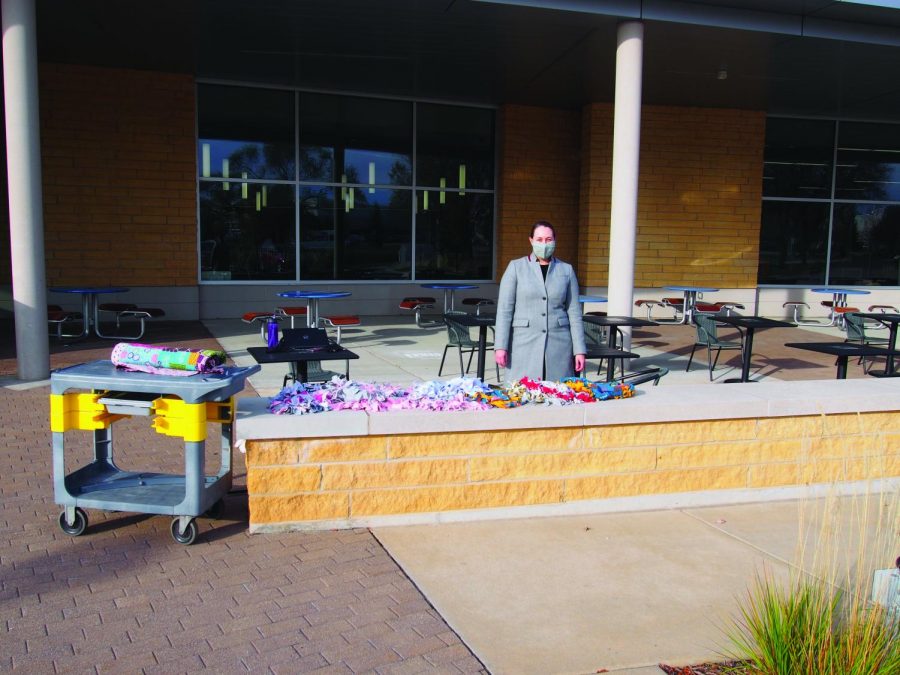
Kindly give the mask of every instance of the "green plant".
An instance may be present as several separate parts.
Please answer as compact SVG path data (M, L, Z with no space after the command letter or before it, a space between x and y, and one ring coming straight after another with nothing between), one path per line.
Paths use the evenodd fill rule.
M886 552L897 547L897 495L866 495L862 498L832 498L825 502L824 516L813 544L812 574L803 570L809 530L801 528L799 557L788 582L780 582L768 567L759 573L740 604L738 617L726 631L729 644L728 657L737 661L726 672L738 674L783 675L813 674L834 675L891 675L900 673L900 629L882 606L869 602L868 596L873 570L894 558Z

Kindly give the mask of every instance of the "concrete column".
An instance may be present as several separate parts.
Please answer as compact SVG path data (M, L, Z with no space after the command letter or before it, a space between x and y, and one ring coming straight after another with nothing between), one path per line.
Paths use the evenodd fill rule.
M634 269L638 191L641 113L643 25L639 22L630 21L619 24L617 42L612 178L608 310L609 314L631 316L633 311Z
M48 378L50 370L42 206L42 188L40 152L35 2L31 0L2 0L3 60L12 270L12 279L18 371L20 380L36 380Z

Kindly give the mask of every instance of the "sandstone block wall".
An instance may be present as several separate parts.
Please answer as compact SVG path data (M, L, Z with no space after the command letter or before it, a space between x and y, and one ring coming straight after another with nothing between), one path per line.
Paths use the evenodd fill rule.
M309 526L317 521L359 523L371 517L530 505L553 505L576 501L687 492L782 487L900 476L900 412L867 412L595 426L574 426L555 428L282 439L248 441L246 446L251 530L300 523Z

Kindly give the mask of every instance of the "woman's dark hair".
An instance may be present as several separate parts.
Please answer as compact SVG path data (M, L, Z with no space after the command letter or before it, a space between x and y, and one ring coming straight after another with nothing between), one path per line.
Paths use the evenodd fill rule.
M553 225L549 221L543 220L539 220L533 224L530 237L531 235L532 239L537 228L541 227L545 227L550 229L553 233L554 238L555 240L555 229Z

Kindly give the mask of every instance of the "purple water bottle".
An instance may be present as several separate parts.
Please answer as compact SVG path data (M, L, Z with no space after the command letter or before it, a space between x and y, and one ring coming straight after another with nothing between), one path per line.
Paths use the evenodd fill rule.
M267 345L269 350L275 349L279 340L279 327L278 323L273 317L267 320Z

